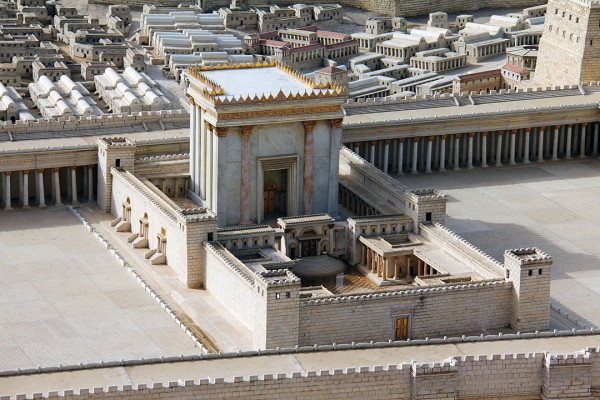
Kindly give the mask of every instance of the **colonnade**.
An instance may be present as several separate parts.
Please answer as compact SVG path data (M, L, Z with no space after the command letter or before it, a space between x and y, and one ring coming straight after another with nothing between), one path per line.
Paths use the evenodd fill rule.
M29 208L33 206L44 208L49 205L62 205L65 200L75 205L79 204L80 199L93 202L95 198L94 193L96 185L95 164L86 166L74 166L47 168L41 168L32 170L5 171L0 173L2 206L6 210L11 210L15 204L15 199L18 206L22 208ZM47 194L51 195L49 200Z
M347 209L355 215L365 216L368 215L378 215L379 213L376 209L371 206L361 197L348 188L340 184L338 194L339 204L343 207Z
M426 69L432 72L437 72L460 68L466 65L467 56L459 56L446 58L434 57L427 57L421 58L415 57L411 58L411 65L417 68Z
M478 59L481 57L486 57L502 53L504 53L509 44L509 40L505 39L505 40L494 43L490 43L478 44L473 45L472 54L472 58Z
M365 245L362 245L361 260L361 266L366 267L368 271L378 276L384 281L389 280L410 279L415 276L428 276L438 274L437 270L419 258L411 254L402 254L385 256L378 253Z
M495 131L473 132L465 134L455 134L419 137L409 137L348 143L352 150L386 173L393 172L400 174L451 170L469 169L480 167L511 165L522 163L540 162L574 158L597 157L599 152L599 124L580 123L576 124L557 125Z

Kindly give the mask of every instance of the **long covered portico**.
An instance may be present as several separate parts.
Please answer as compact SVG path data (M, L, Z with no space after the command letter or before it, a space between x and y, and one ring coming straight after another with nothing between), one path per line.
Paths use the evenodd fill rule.
M517 129L447 134L421 137L419 136L346 143L356 153L386 173L393 172L398 174L409 173L415 174L421 172L429 173L437 171L468 169L482 167L510 165L578 158L599 157L599 123L584 123L532 127Z

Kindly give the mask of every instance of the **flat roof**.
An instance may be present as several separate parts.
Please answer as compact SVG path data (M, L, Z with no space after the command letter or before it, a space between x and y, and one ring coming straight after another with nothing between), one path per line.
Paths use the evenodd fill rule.
M326 91L322 89L314 89L297 79L277 67L264 67L260 68L252 68L230 69L199 71L204 75L218 84L224 89L224 93L221 98L229 97L233 96L237 97L251 95L267 95L271 94L275 96L281 91L286 95L298 93L316 93Z

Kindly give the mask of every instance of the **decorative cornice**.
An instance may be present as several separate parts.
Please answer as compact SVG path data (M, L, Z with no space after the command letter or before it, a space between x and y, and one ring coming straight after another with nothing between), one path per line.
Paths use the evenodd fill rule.
M341 105L328 105L330 106L310 107L301 107L266 110L261 110L244 112L226 113L219 113L217 118L221 121L240 119L244 119L279 116L287 116L309 114L341 112L342 110Z

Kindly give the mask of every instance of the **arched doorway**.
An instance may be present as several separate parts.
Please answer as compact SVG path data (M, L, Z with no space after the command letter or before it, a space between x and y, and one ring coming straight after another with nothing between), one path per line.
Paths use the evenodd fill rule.
M301 243L301 257L307 257L314 256L318 255L317 248L318 250L318 244L321 237L312 229L308 229L304 231L299 239Z
M276 184L272 181L268 181L264 183L264 214L266 215L274 213L276 209L276 201L277 188Z

